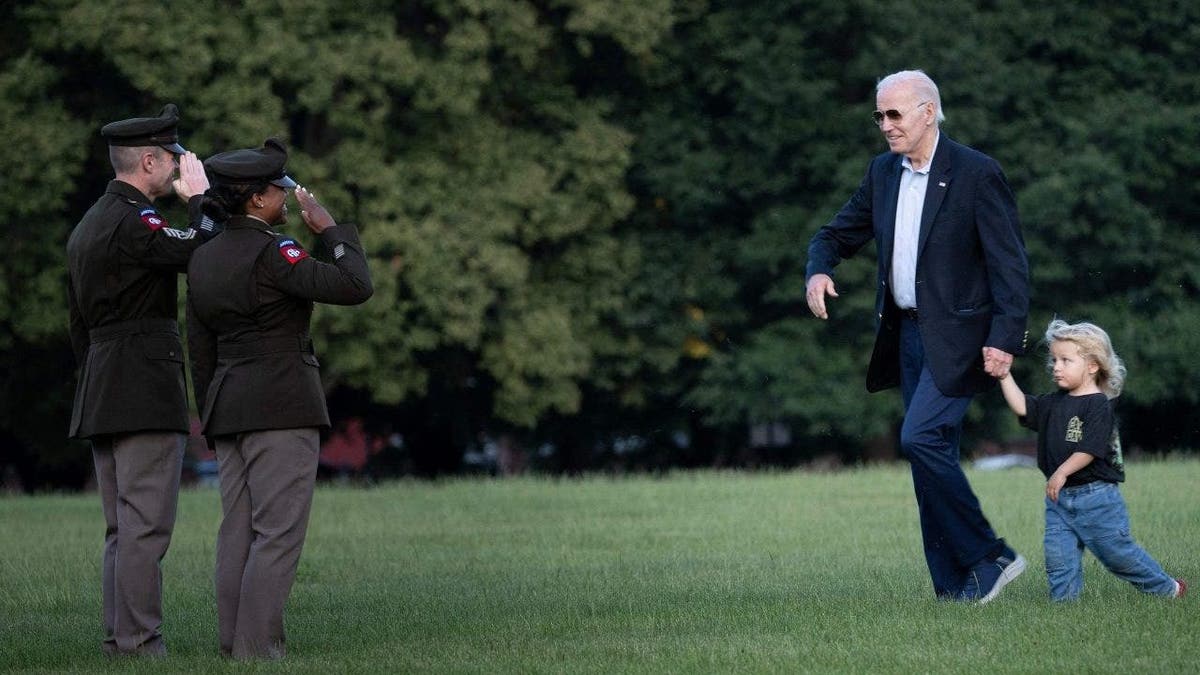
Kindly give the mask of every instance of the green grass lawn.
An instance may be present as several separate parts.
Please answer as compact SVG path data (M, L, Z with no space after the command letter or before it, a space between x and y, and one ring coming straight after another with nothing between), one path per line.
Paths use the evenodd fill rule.
M1178 602L1143 596L1088 558L1084 597L1077 603L1053 606L1048 600L1041 554L1043 480L1034 469L968 473L995 529L1030 560L1030 568L993 603L984 607L935 602L925 569L909 475L904 464L834 473L681 473L665 477L485 480L398 483L370 489L322 487L317 491L309 534L287 615L289 657L282 663L254 663L249 670L300 672L726 673L730 672L1195 673L1200 667L1200 498L1200 460L1131 463L1125 488L1135 536L1171 573L1195 582L1193 594ZM0 669L51 672L245 671L248 667L218 658L211 572L220 501L215 490L189 489L182 493L175 538L164 564L166 661L110 660L100 656L99 563L103 524L96 495L0 498Z

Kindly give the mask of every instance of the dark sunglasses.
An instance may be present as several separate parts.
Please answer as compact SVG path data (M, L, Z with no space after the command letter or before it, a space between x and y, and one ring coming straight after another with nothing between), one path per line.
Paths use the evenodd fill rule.
M902 120L904 115L932 101L924 101L903 112L893 109L889 109L885 111L876 110L872 113L872 117L876 125L881 125L885 117L894 123L898 123Z

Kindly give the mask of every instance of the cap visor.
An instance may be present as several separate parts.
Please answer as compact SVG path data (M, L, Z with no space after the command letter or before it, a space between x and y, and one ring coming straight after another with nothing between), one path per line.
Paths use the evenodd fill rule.
M287 189L295 188L298 184L289 176L285 174L280 178L270 181L270 183L279 187Z
M181 155L187 152L180 144L176 143L166 144L159 146L177 155Z

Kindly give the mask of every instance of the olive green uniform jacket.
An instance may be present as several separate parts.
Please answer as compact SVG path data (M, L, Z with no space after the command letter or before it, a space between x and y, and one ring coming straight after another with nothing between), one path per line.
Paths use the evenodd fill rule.
M210 438L256 430L330 426L316 354L308 331L314 302L344 305L364 303L373 293L367 262L355 227L344 223L331 228L319 236L332 262L318 261L289 236L271 231L263 221L238 215L227 222L223 232L198 250L189 264L188 295L188 338L196 400L201 410L203 433Z
M189 202L190 228L172 229L148 198L130 184L115 179L108 184L105 194L87 211L70 235L67 246L69 324L73 351L80 369L69 432L72 438L155 430L189 432L183 352L177 321L177 275L185 270L192 253L219 230L201 213L199 195Z

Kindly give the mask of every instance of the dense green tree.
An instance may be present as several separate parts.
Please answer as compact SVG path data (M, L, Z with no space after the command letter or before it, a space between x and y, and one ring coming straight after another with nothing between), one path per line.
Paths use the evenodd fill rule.
M869 119L876 78L904 68L923 68L939 82L948 119L943 131L998 158L1018 195L1032 267L1031 354L1018 371L1031 390L1046 388L1036 338L1051 316L1095 320L1110 329L1132 372L1123 405L1127 442L1153 448L1194 444L1198 434L1183 412L1196 403L1184 361L1196 352L1200 313L1196 292L1197 232L1190 220L1196 204L1196 90L1200 83L1188 56L1200 46L1196 8L1186 3L1103 3L1088 9L1010 2L904 3L860 2L711 2L679 22L662 58L640 69L647 88L634 113L635 149L631 188L645 206L637 214L648 226L640 236L653 260L638 277L656 311L683 332L691 321L683 307L702 306L709 351L702 365L685 364L670 374L695 373L682 393L713 425L789 422L807 447L821 448L819 438L856 443L887 432L898 417L897 396L866 396L862 383L872 335L873 248L838 269L839 298L827 325L811 319L803 302L803 267L807 241L853 191L873 155L886 149ZM1018 434L997 397L983 397L973 409L969 433L993 435Z
M611 230L634 205L623 184L632 136L610 120L611 103L578 87L575 69L585 69L597 42L636 56L648 53L671 24L667 2L444 0L405 3L285 1L236 6L214 0L179 5L121 0L44 1L15 12L22 52L9 55L4 80L7 128L42 144L20 148L54 160L49 173L30 162L5 183L4 208L11 221L36 212L42 220L24 219L33 236L20 239L37 254L22 259L35 274L7 266L2 318L17 317L34 340L62 337L62 243L76 219L110 175L94 132L106 120L154 112L166 100L181 104L185 143L203 155L281 135L292 143L291 172L320 196L338 217L359 222L376 281L376 299L359 310L321 311L315 325L329 386L366 390L377 403L450 411L451 415L417 414L438 441L447 437L446 425L532 427L549 412L568 416L579 410L583 382L616 381L599 363L640 358L613 328L638 251ZM36 181L46 195L22 201L17 180ZM442 445L425 454L447 453L456 464L456 448Z
M1149 448L1197 445L1200 434L1189 412L1198 403L1187 362L1200 348L1200 243L1196 226L1200 81L1192 62L1200 46L1200 8L1186 2L1102 2L1085 9L1012 0L900 4L870 0L410 0L279 0L248 4L209 0L173 5L150 0L37 0L0 7L0 119L9 141L0 152L0 212L9 248L0 275L0 446L21 449L23 471L86 474L86 450L63 440L74 380L65 331L63 248L68 232L111 175L97 128L115 118L154 113L167 100L181 104L185 145L204 155L282 135L294 149L289 169L341 218L361 225L378 292L363 308L320 310L314 325L331 394L350 408L391 416L426 472L452 468L481 432L511 435L527 448L548 441L550 466L574 471L613 461L640 466L744 461L749 427L782 421L794 432L785 462L833 449L852 459L869 444L886 445L899 415L898 396L865 394L862 383L873 332L874 250L838 268L839 298L828 323L811 319L802 299L806 242L856 188L871 157L885 148L869 118L876 78L903 68L922 67L941 85L948 134L998 158L1018 196L1033 272L1032 339L1054 315L1106 325L1131 368L1122 407L1127 444ZM992 437L1021 434L995 396L972 408L969 434ZM1016 370L1029 389L1045 388L1037 349ZM168 203L168 218L182 219L180 204Z
M60 101L45 101L43 92L54 87L61 80L57 71L48 63L27 54L8 59L0 76L0 125L9 137L8 150L0 153L0 218L6 241L6 260L0 267L0 455L14 466L27 484L82 485L91 466L77 444L69 444L65 452L44 452L48 448L62 448L73 394L73 361L65 329L65 290L62 253L67 234L60 224L70 209L71 190L77 179L86 150L84 125L74 121Z
M659 333L689 347L657 387L676 385L677 397L700 414L706 425L743 430L750 424L787 420L807 435L832 437L885 434L891 423L887 404L872 416L879 402L863 397L855 359L870 343L870 298L855 295L829 328L806 319L795 303L802 297L804 246L799 228L835 207L832 187L846 183L845 147L864 138L831 100L846 75L836 57L853 44L840 42L838 26L850 26L857 19L842 3L713 3L692 3L657 61L637 65L645 89L626 101L638 139L630 185L642 202L632 237L640 242L646 257L638 283L650 314L660 317ZM865 260L846 265L845 278L867 280L870 268ZM831 354L819 347L828 328L842 348ZM860 426L842 424L845 418L858 419Z

